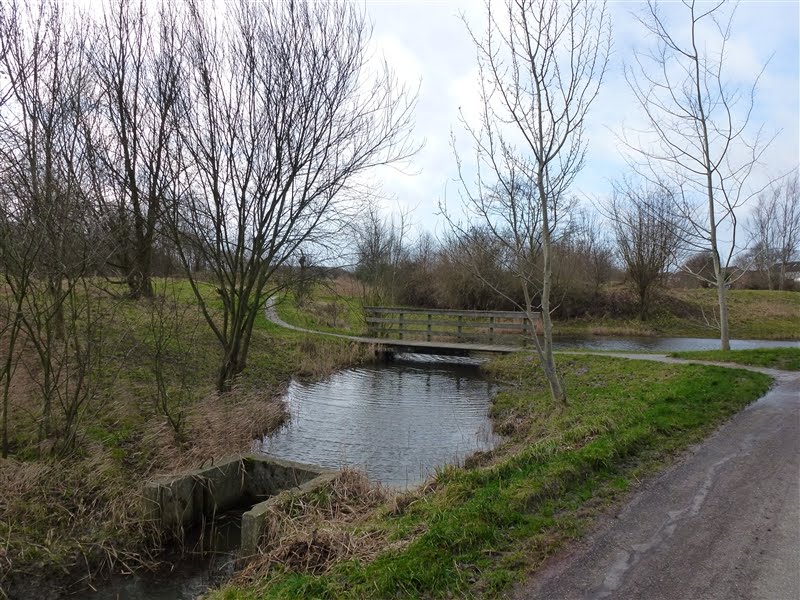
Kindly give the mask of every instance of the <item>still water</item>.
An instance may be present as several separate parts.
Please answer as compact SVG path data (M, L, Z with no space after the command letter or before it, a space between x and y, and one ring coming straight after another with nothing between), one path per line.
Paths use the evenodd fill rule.
M559 336L554 339L554 349L561 350L603 351L634 352L640 351L665 352L705 350L718 350L720 346L719 338L700 338L628 336L624 337L598 336ZM736 350L782 347L800 347L800 341L750 340L731 340L731 349Z
M311 384L292 381L285 397L291 421L282 429L261 441L259 450L273 456L334 468L348 465L364 470L371 480L395 487L408 487L419 483L441 466L458 462L475 451L491 449L499 440L492 432L488 411L495 386L481 378L476 360L401 354L391 363L365 366L336 373L324 381Z

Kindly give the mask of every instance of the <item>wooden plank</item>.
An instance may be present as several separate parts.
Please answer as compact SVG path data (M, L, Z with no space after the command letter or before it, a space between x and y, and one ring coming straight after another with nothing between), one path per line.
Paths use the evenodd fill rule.
M464 333L462 336L462 342L456 342L457 338L457 334L452 332L433 332L430 340L427 340L427 330L423 329L417 329L413 330L405 329L403 332L404 336L402 339L395 337L388 337L380 338L389 341L402 341L412 345L416 342L436 343L438 341L451 341L454 343L459 343L468 344L472 342L484 341L502 343L513 342L517 344L523 344L528 337L519 333L515 334L500 334L496 333L491 336L483 334L474 334ZM395 330L386 330L387 336L396 336L400 333ZM419 334L419 339L415 339L414 334Z
M514 318L519 319L528 317L526 313L521 311L487 311L465 310L433 309L409 308L381 307L363 307L364 313L383 314L398 314L402 312L406 314L441 315L468 317L488 318L492 316L498 318ZM539 316L538 312L533 315Z
M408 325L431 325L435 327L446 327L455 328L459 325L458 321L423 320L419 319L405 319L402 321L395 319L372 317L368 317L364 320L369 324L382 324L397 325L402 323ZM489 329L493 328L499 330L503 329L524 330L531 330L530 323L507 323L498 321L492 322L482 322L462 321L461 326L465 329L473 328L478 329Z

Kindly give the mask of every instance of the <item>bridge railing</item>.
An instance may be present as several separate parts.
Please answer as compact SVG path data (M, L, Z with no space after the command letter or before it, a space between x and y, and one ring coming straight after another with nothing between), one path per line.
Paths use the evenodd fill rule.
M531 323L526 313L519 311L485 311L463 310L424 309L388 307L363 307L369 336L414 340L521 345L526 345L535 323ZM538 320L538 312L533 317Z

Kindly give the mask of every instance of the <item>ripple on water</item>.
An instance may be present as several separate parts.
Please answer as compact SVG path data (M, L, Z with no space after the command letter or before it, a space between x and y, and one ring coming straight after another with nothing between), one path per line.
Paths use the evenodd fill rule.
M336 373L324 381L310 384L292 381L285 397L291 417L287 426L261 441L261 450L273 456L335 468L348 465L363 469L371 479L393 486L403 487L417 484L437 468L449 463L457 463L474 451L491 449L500 439L492 433L488 411L494 386L481 378L477 366L481 360L465 359L457 361L403 354L402 359L387 365L375 365Z

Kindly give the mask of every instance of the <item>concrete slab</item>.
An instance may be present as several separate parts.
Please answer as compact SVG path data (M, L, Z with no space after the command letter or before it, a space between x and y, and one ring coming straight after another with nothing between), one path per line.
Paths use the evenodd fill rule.
M163 529L178 531L184 527L214 518L218 513L234 508L252 506L242 517L242 555L254 554L263 531L268 503L280 492L289 489L309 491L328 483L337 472L310 465L257 454L238 455L212 465L174 476L162 478L146 483L143 490L143 512L146 519L158 522Z

